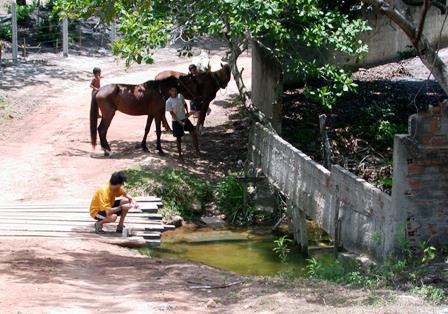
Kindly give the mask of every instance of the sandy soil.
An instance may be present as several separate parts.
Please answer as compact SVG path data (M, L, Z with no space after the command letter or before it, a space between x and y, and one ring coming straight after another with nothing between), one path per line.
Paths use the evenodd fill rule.
M178 261L150 259L130 250L95 241L83 240L73 240L69 241L32 239L26 242L15 240L0 240L0 313L157 313L161 312L180 313L349 313L423 313L442 313L443 309L429 306L417 298L388 291L372 291L352 289L306 280L285 281L280 279L246 278L195 263ZM229 287L220 289L191 289L192 286L208 285L217 286L225 283L240 283Z
M144 257L131 250L92 240L35 239L0 239L0 313L156 313L161 312L184 313L433 313L442 311L426 304L417 298L388 291L365 291L305 280L287 281L280 279L246 278L191 262L159 260ZM49 55L2 69L0 95L8 101L14 118L0 126L0 172L2 179L2 198L8 202L65 200L90 197L97 185L106 181L113 170L143 165L152 169L179 166L174 158L175 146L171 135L163 135L163 147L169 154L165 157L144 153L133 148L141 139L145 122L145 117L131 117L117 114L107 135L116 154L111 158L101 158L99 151L92 158L89 140L88 117L90 98L89 82L90 70L97 65L103 69L103 85L112 82L138 83L150 79L158 72L167 68L185 70L189 60L176 58L173 51L164 50L157 53L155 65L136 66L127 70L111 58L71 57L67 59ZM241 155L241 125L236 107L230 106L236 90L233 82L224 92L218 94L206 123L208 134L201 138L204 155L203 159L195 159L189 154L185 168L211 177L220 174ZM245 281L224 289L191 289L191 285L214 284ZM244 74L250 76L250 57L243 57L242 65L247 69ZM219 52L212 56L212 68L219 68ZM151 131L150 148L154 151L155 133Z
M111 144L114 154L112 158L104 159L99 149L92 155L89 134L88 114L90 105L90 94L89 83L91 69L95 66L100 66L103 70L102 86L114 82L139 83L151 79L160 71L170 69L185 71L191 59L176 58L173 50L165 49L156 54L156 64L132 67L128 70L121 64L114 62L112 57L99 58L79 57L63 58L43 55L43 60L34 59L14 67L5 67L2 72L0 96L6 98L14 119L6 122L0 129L0 144L1 148L0 171L3 177L4 199L11 201L68 200L78 198L88 198L97 186L108 179L110 173L117 170L140 165L155 169L166 166L177 166L175 143L172 134L163 134L162 139L167 156L162 158L155 154L155 127L154 122L148 142L152 154L145 153L134 147L142 138L146 120L146 116L132 117L117 112L108 133L108 139ZM220 154L221 148L216 142L225 146L230 144L224 142L228 133L232 133L233 125L226 125L236 113L236 109L228 108L236 94L236 87L232 81L226 90L219 91L214 103L211 105L212 113L207 117L205 126L215 139L205 136L200 140L201 148L204 153L203 159L195 159L187 153L187 166L200 173L216 168L224 159ZM220 68L220 56L216 54L211 56L212 69ZM246 57L241 60L244 67L250 67L250 58ZM192 148L187 144L184 148Z

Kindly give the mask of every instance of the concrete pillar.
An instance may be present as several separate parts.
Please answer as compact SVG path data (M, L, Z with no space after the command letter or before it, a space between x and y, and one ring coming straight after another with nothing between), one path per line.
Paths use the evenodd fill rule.
M293 206L292 202L288 201L288 211L290 215L291 219L291 223L290 227L292 231L294 238L301 249L302 253L308 254L308 239L306 223L306 216L304 212L298 208Z
M12 28L12 58L14 63L17 63L18 57L18 36L17 23L16 4L17 3L13 2L11 4L11 14L12 20L11 18Z
M281 133L282 125L282 110L283 74L281 66L276 59L271 56L269 52L254 42L252 46L252 100L255 106L268 118L269 118L272 125L279 134Z
M115 21L111 23L111 30L110 37L111 43L113 46L113 44L116 40L116 25Z
M63 22L62 33L63 31L63 55L64 57L68 57L68 21L67 17L64 17Z

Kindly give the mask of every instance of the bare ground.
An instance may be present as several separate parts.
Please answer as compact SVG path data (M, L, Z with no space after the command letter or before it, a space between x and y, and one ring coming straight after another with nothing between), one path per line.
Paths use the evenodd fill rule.
M77 239L67 240L43 238L25 239L0 239L0 313L155 313L160 312L187 313L438 313L443 309L430 306L418 298L391 291L368 291L306 280L289 281L281 279L247 278L195 263L187 262L150 259L130 250L90 239ZM231 105L236 89L232 82L223 94L219 93L205 124L209 134L201 138L201 148L204 152L204 158L194 160L189 154L187 164L179 166L175 159L175 145L171 135L163 135L163 146L169 154L165 157L144 153L134 148L141 138L145 122L145 117L131 117L117 114L108 135L115 153L112 158L103 159L97 151L92 158L88 134L88 115L90 96L88 85L91 69L95 66L103 67L103 86L109 82L139 83L152 78L158 72L167 68L185 70L189 61L173 57L173 51L163 50L157 54L156 65L134 67L126 71L121 64L115 63L112 58L71 57L67 59L49 55L1 69L0 95L8 101L13 118L3 123L0 129L2 196L4 202L69 200L89 197L98 184L103 183L114 170L137 166L144 166L154 170L163 167L181 167L212 178L221 175L239 158L244 155L245 124L241 122L237 108ZM191 284L218 284L243 281L243 283L221 289L190 289ZM242 60L246 75L250 76L250 57ZM220 58L218 53L212 56L212 65L216 70ZM154 132L151 132L150 147L154 150Z

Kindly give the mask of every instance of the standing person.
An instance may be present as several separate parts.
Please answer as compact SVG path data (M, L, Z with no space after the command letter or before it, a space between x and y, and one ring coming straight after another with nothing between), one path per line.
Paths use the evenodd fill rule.
M200 98L195 98L190 101L190 111L194 118L198 119L201 108L201 103ZM190 64L189 67L189 75L191 75L194 80L197 74L198 74L198 70L196 65L194 64Z
M123 230L125 218L130 208L138 206L135 201L123 188L124 183L127 181L126 176L121 172L114 172L111 177L107 185L99 188L95 193L92 199L90 207L90 216L98 221L95 224L95 233L104 233L103 226L106 223L110 223L115 222L118 216L121 216L116 231L117 233L121 233ZM125 198L118 198L123 197Z
M91 89L92 87L92 98L95 97L96 94L99 90L101 86L100 79L101 81L101 69L97 67L96 66L93 70L93 73L94 77L91 82L90 87ZM99 107L98 108L98 118L102 118Z
M182 138L186 133L183 131L187 131L191 134L194 147L197 155L201 155L199 150L197 134L195 128L191 122L188 118L189 114L187 105L184 98L182 94L178 93L177 88L172 86L169 90L170 98L166 102L166 111L170 112L172 119L172 126L173 134L176 138L177 142L177 148L180 160L183 161L181 143L182 145Z

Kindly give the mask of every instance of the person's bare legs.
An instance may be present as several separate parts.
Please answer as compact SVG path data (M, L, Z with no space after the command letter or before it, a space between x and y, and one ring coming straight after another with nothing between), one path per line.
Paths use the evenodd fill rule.
M181 144L182 146L182 141L181 137L177 137L176 140L177 144L177 148L178 152L179 160L183 162L182 149Z
M120 219L118 224L117 229L122 229L123 227L126 216L129 210L132 206L127 199L122 199L120 202L120 206L121 212Z
M190 132L192 139L193 145L197 156L200 156L200 153L198 143L198 138L196 130L192 130L194 131L190 131Z
M97 223L101 228L102 229L105 223L111 223L116 221L117 217L117 215L110 211L107 211L106 214L106 218L102 220L97 221Z

